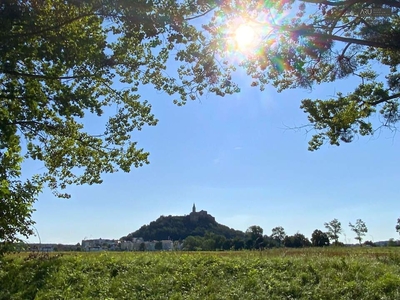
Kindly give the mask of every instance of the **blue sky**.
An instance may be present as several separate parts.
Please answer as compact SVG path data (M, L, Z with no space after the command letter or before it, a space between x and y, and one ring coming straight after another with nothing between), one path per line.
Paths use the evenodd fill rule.
M142 89L142 99L148 99L153 106L153 112L159 120L158 125L133 134L139 146L150 152L150 164L127 173L104 175L104 184L89 186L75 186L67 189L73 195L71 199L57 199L47 189L39 198L33 216L42 243L65 243L76 244L86 238L119 238L156 219L161 215L184 215L191 211L192 204L196 203L198 210L207 210L220 223L243 231L252 225L260 225L266 234L270 234L273 227L283 226L288 234L299 232L309 237L315 229L325 230L323 224L335 218L342 222L345 234L340 238L344 242L356 242L347 224L359 218L364 220L369 230L366 239L377 241L397 237L394 227L400 214L400 204L398 200L399 164L399 137L390 132L382 131L380 136L361 137L354 142L339 147L327 145L317 152L310 152L306 149L311 135L301 131L292 131L285 128L307 123L306 116L298 107L302 98L326 98L339 91L350 91L358 81L349 79L316 87L313 91L291 90L277 93L272 87L263 92L248 86L248 78L238 76L242 84L242 93L222 98L212 96L191 102L183 107L175 106L168 95L157 93L149 87ZM25 166L27 172L39 171L37 165L27 162ZM90 118L90 128L102 125ZM39 237L32 237L29 242L39 242Z
M250 86L250 80L245 74L238 73L237 80L241 85L241 93L221 98L216 96L203 97L200 101L192 101L181 107L174 105L170 96L155 91L149 86L141 87L142 100L149 100L153 107L153 112L159 120L158 125L134 133L133 137L140 147L150 152L150 164L127 173L106 174L101 185L69 187L72 199L57 199L46 189L35 205L36 211L33 215L41 242L76 244L84 239L99 238L120 238L163 215L182 215L190 213L194 202L199 210L205 210L215 217L217 222L242 231L253 225L260 225L266 234L270 234L273 227L283 226L288 234L302 233L309 238L315 229L325 230L324 223L336 218L341 221L344 232L340 240L346 243L356 243L348 224L360 218L365 222L369 231L364 239L376 241L399 237L394 228L400 213L399 191L398 186L400 161L398 153L400 141L398 136L389 131L383 131L372 137L360 137L350 144L335 146L326 145L314 153L307 150L312 133L306 134L305 130L295 131L287 128L307 124L306 114L299 108L301 99L329 98L338 92L351 92L359 82L356 78L351 78L317 86L311 91L299 89L278 93L271 87L262 92ZM92 134L102 133L103 123L94 118L83 120ZM31 162L25 162L25 175L40 172L40 166ZM30 238L29 242L40 242L37 236ZM116 108L112 108L105 114L112 114Z

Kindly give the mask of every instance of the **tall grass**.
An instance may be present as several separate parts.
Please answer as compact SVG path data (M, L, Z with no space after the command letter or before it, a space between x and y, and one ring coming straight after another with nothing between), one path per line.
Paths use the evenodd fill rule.
M336 299L400 299L400 251L390 249L328 248L327 249L277 250L254 252L163 253L76 253L53 257L33 258L27 259L27 255L12 255L5 257L0 266L0 299L168 299Z

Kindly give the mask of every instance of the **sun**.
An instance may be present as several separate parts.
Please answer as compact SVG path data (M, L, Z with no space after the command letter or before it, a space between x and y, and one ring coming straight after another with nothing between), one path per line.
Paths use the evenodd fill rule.
M241 24L243 25L239 25L235 32L235 39L238 49L242 51L247 50L252 47L252 45L254 42L256 38L256 31L254 27L248 24Z
M234 18L226 22L225 23L221 31L225 37L224 48L224 53L231 59L240 61L245 60L250 60L254 59L258 56L270 33L271 28L266 17L262 20L245 18Z

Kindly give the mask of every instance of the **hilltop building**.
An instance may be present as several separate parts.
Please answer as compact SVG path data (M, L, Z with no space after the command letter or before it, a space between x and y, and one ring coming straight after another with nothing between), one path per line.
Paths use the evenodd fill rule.
M190 221L196 223L194 222L198 222L199 218L199 217L203 217L210 216L207 211L202 210L199 212L196 211L196 207L194 202L192 209L192 211L189 215L190 217ZM214 221L216 220L213 217Z

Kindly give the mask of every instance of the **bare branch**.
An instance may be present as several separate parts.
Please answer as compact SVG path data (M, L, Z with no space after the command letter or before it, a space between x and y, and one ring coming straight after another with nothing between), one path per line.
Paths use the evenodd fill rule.
M340 56L343 57L344 57L345 53L348 49L351 44L352 43L348 43L344 48Z
M192 17L186 18L183 20L188 21L193 20L204 16L217 8L219 6L216 6L212 8L207 11L206 11L203 13Z

